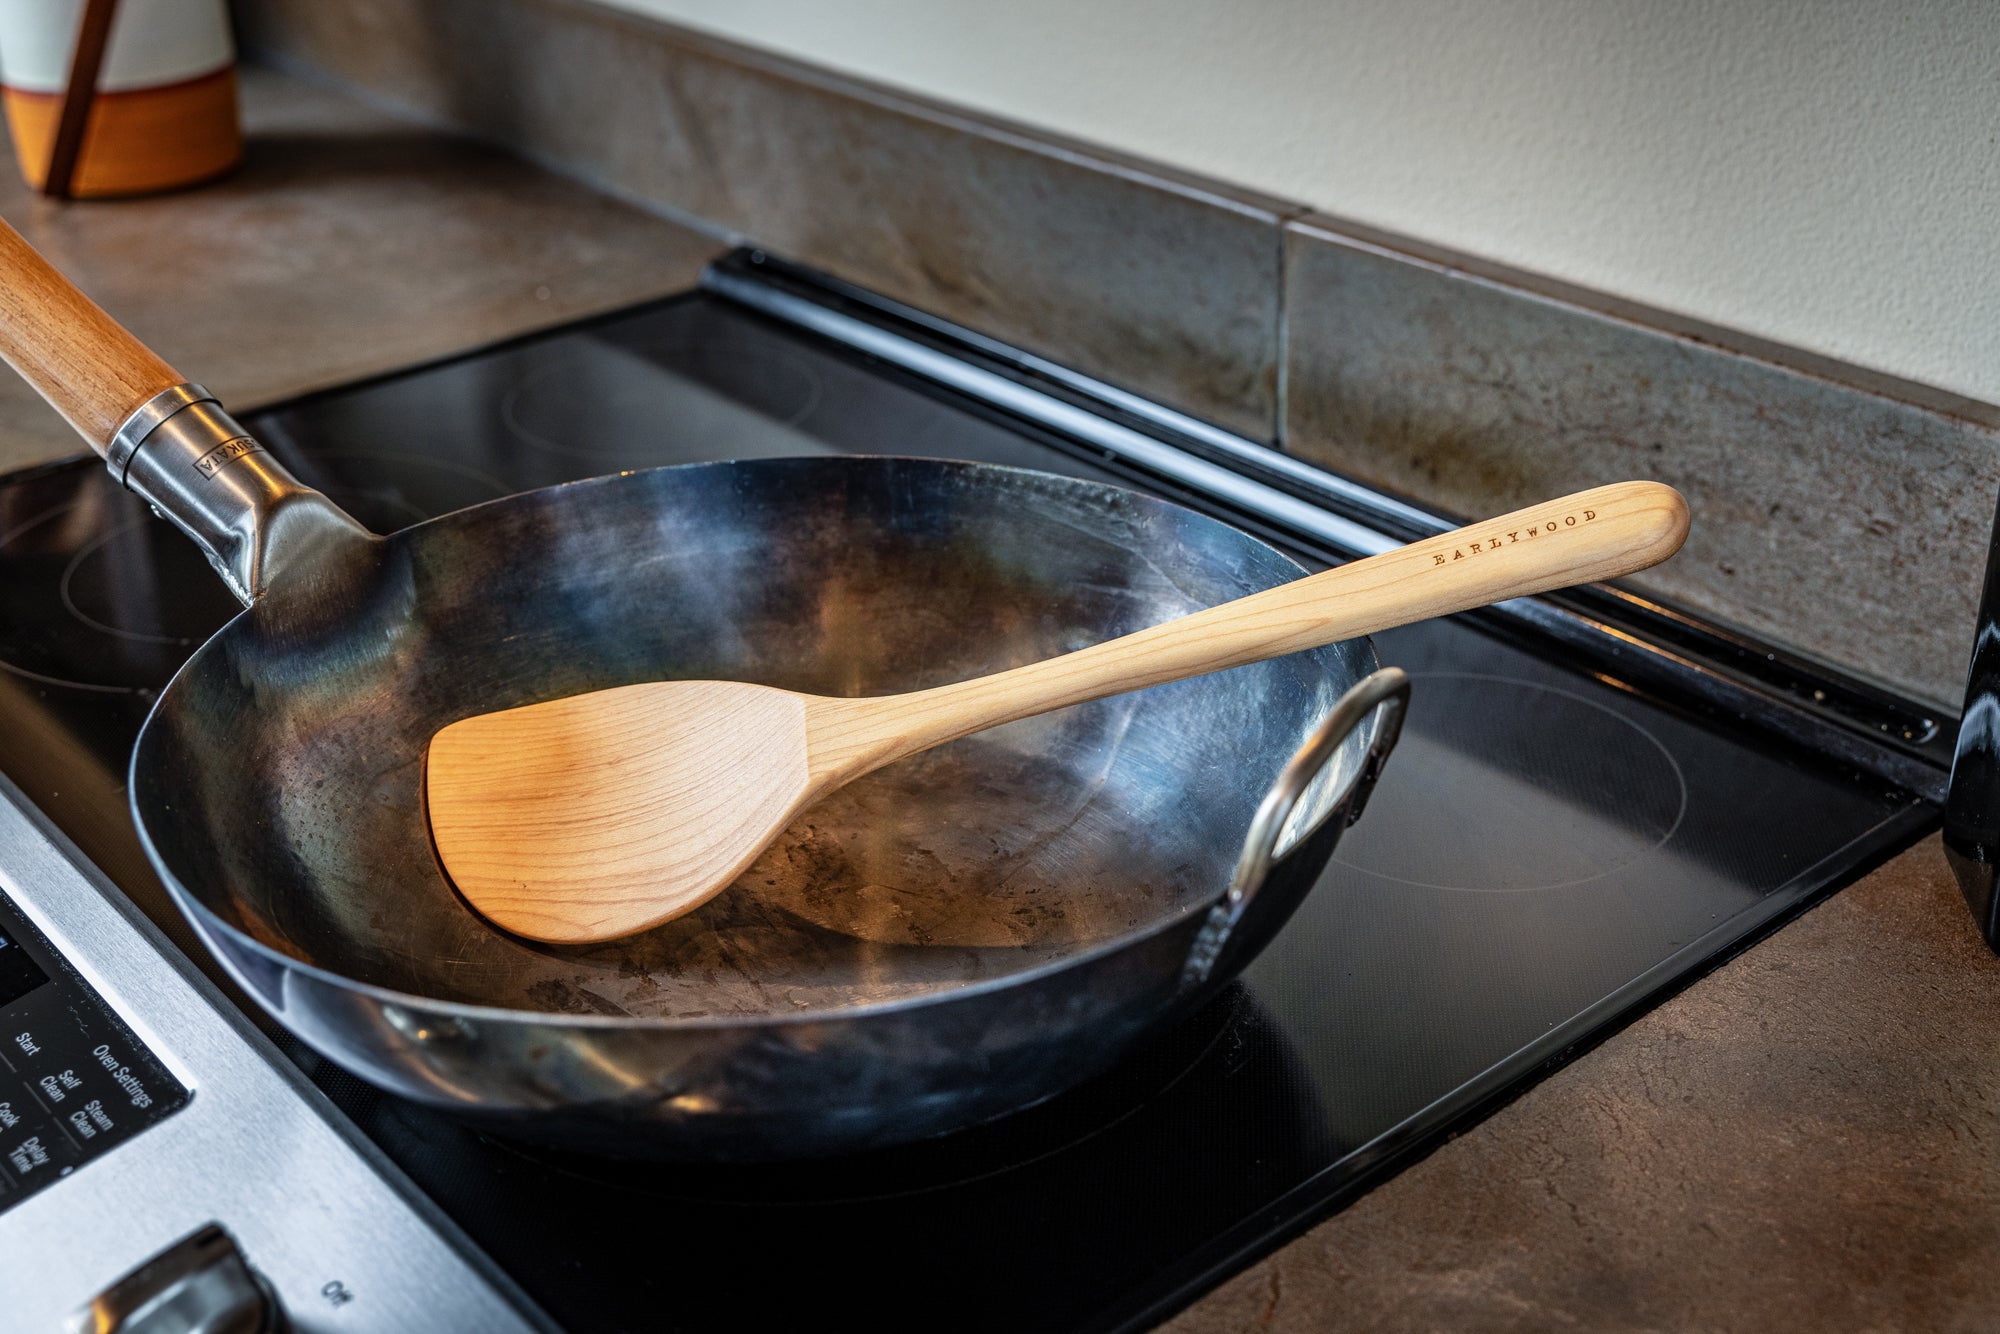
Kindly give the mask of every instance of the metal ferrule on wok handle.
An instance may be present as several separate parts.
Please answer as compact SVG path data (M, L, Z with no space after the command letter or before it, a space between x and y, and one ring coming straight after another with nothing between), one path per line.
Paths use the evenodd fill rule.
M113 475L195 539L241 601L252 602L286 566L336 545L359 550L374 539L320 493L299 483L242 429L207 391L188 382L61 275L11 227L0 222L0 354L105 459Z
M112 474L193 538L239 599L248 604L262 594L282 568L302 556L310 559L322 544L365 541L370 535L321 493L298 482L199 385L182 383L161 391L132 413L116 432L104 458Z

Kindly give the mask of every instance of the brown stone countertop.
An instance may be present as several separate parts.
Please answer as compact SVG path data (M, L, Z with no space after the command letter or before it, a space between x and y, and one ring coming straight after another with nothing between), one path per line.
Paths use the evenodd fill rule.
M1173 1334L1337 1329L1359 1331L1988 1331L2000 1328L2000 964L1979 939L1934 836L1822 904L1584 1055L1477 1126L1195 1304L1164 1327Z
M241 87L247 153L240 169L218 182L179 193L129 200L58 202L37 196L21 182L9 149L0 145L0 215L176 368L240 413L278 400L687 288L723 243L599 194L497 151L390 115L326 88L263 69L245 68ZM17 376L0 371L0 469L77 452L84 446Z
M1184 1311L1165 1327L1176 1334L1250 1330L1979 1330L2000 1328L2000 967L1975 935L1935 839L1914 848L1612 1037L1479 1125ZM222 183L148 200L59 204L30 195L9 163L0 173L0 213L170 361L241 410L685 288L721 244L491 150L393 117L312 84L253 68L245 71L246 164ZM0 468L76 452L79 442L13 375L0 376Z

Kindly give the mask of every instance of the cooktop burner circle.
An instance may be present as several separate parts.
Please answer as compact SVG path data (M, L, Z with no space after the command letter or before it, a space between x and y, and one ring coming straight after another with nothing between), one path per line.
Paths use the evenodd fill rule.
M381 535L463 508L512 494L519 490L486 471L450 460L380 451L314 449L302 452L308 480L360 523Z
M240 608L191 543L169 525L148 515L142 503L107 479L91 475L84 493L33 514L0 535L0 559L9 563L11 575L6 593L8 634L0 635L0 670L40 683L99 693L134 694L162 687L188 655Z
M516 437L537 448L560 455L625 461L640 465L699 459L756 457L771 452L768 442L775 430L801 421L820 403L821 377L807 362L778 349L684 343L618 346L607 356L606 345L577 349L529 373L507 393L500 415Z
M102 533L77 550L64 567L58 583L58 595L65 610L76 621L93 630L132 643L172 647L189 654L207 638L209 631L196 629L192 622L179 631L169 629L157 614L164 611L159 599L136 600L105 567L113 546L126 546L146 540L144 531L158 521L147 518L133 518ZM131 624L118 624L106 618L115 616L130 620L136 613L149 628L136 628Z
M35 682L97 693L138 694L160 689L190 655L241 608L189 538L149 513L143 502L94 468L48 479L65 493L0 533L0 556L9 566L4 635L0 635L0 670ZM371 530L384 534L452 510L509 494L514 489L488 472L446 460L376 451L312 451L298 470Z
M1668 748L1640 723L1580 694L1541 683L1474 673L1414 673L1410 716L1362 819L1345 835L1334 857L1339 864L1400 885L1480 892L1520 892L1573 886L1600 879L1650 853L1672 839L1685 813L1688 792L1680 766Z

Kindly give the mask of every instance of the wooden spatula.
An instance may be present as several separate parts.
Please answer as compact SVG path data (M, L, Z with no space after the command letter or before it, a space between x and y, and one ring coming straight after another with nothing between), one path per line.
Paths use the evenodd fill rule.
M981 678L912 693L871 698L826 698L731 681L669 681L629 686L468 718L439 730L429 746L426 784L431 828L445 869L472 907L507 931L555 943L588 943L636 933L691 910L727 886L809 803L878 767L970 733L1069 705L1233 667L1515 597L1640 571L1673 555L1687 535L1688 513L1683 497L1664 484L1631 482L1585 491L1336 568L1066 655Z

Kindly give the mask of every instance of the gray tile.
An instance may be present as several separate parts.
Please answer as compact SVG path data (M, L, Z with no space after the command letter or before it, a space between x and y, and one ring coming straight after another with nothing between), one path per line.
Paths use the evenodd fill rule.
M1281 217L1300 210L998 124L578 0L496 0L479 6L406 0L259 0L241 7L248 42L515 148L612 191L712 226L1262 441L1275 435Z
M1995 430L1965 420L1354 240L1317 221L1288 227L1285 448L1303 457L1460 514L1484 516L1585 486L1644 476L1669 482L1687 493L1695 522L1685 550L1632 585L1954 708L1961 690L2000 467Z

